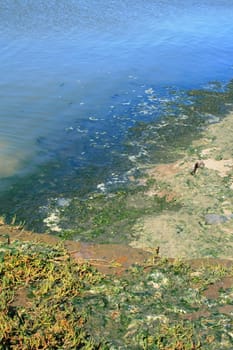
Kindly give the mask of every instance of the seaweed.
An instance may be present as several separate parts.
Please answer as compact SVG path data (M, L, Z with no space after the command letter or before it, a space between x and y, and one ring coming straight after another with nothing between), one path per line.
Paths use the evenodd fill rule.
M198 349L229 349L232 341L233 322L232 313L232 293L233 271L232 264L210 263L194 264L179 260L170 260L163 258L151 258L142 265L131 266L123 275L104 275L90 266L88 262L77 263L61 245L53 247L38 243L13 241L10 245L2 242L0 248L4 258L0 265L1 294L0 299L0 349L125 349L193 350Z

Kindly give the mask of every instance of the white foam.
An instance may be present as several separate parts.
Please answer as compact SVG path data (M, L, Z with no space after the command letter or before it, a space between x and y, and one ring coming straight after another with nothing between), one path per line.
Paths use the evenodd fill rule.
M51 212L49 216L43 220L43 221L50 230L56 232L60 232L63 230L58 225L60 221L59 215L59 211L56 209L52 212Z

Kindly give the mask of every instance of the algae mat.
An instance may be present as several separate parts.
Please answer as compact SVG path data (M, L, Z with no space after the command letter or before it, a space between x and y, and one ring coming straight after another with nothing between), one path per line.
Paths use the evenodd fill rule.
M15 241L11 243L0 243L0 349L26 350L41 349L106 349L195 350L199 349L208 350L231 349L233 335L232 310L232 293L233 273L232 264L228 261L198 261L187 263L178 260L170 260L153 257L143 264L130 267L126 274L118 276L114 275L107 276L97 272L86 263L77 263L67 250L58 245L53 247L40 243Z

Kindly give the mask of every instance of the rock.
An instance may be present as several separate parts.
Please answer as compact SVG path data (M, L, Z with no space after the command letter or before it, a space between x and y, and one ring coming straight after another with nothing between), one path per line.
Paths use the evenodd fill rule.
M229 220L228 219L227 217L223 215L213 214L206 214L205 217L206 224L212 225L213 224L223 223Z

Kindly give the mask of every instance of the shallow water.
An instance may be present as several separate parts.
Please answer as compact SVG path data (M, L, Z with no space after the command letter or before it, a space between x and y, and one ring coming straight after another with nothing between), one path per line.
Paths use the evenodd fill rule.
M11 189L12 183L14 196L2 197L1 212L9 212L9 206L12 214L20 208L46 206L46 201L65 192L71 196L78 188L82 195L93 189L104 190L107 182L120 184L126 181L128 172L135 166L135 156L146 154L144 149L127 148L123 146L129 128L139 121L151 122L157 119L161 113L166 114L167 102L182 97L182 89L203 88L211 81L227 82L232 76L233 38L233 5L231 1L151 1L106 1L85 1L3 0L0 5L0 61L1 73L0 88L1 98L0 121L0 163L1 190ZM171 88L176 92L171 94Z

